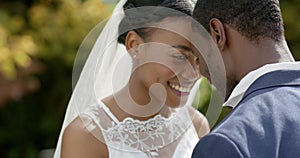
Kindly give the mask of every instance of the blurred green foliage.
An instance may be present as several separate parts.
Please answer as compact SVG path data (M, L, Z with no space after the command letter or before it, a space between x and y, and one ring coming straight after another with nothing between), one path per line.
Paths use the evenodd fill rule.
M201 113L206 114L210 100L211 95L212 91L212 87L210 86L209 82L206 78L202 78L202 79L199 84L199 91L197 91L196 95L193 102L193 106L201 112Z
M0 96L5 92L10 94L7 98L2 97L2 103L0 98L0 157L15 158L36 158L41 149L54 148L56 144L67 104L72 90L72 69L76 53L82 41L87 34L96 24L109 17L112 11L113 5L104 3L100 0L37 0L31 1L0 1ZM24 93L25 86L35 80L36 89L30 93ZM19 82L24 80L30 80L30 82ZM16 85L21 85L16 88L12 87Z
M214 86L210 86L209 82L206 78L202 78L199 84L199 91L196 93L195 98L192 105L194 107L203 114L205 115L208 120L210 127L213 128L224 118L226 117L229 112L230 114L231 108L227 107L222 107L223 101L224 103L224 98L217 90Z
M40 150L55 147L65 111L71 92L73 63L78 49L85 36L96 24L109 16L113 8L113 4L104 3L100 0L1 0L0 3L0 157L13 158L23 157L24 158L36 158ZM300 16L300 0L282 0L281 3L285 25L287 41L296 59L300 60L300 24L298 20ZM214 89L210 87L207 81L204 79L199 88L204 91L199 94L199 105L195 105L205 114L208 109L208 105L210 101L210 96L216 94ZM228 112L228 110L221 114L218 123ZM211 119L209 119L211 126L215 125Z
M285 32L286 38L289 46L292 52L294 57L299 61L300 59L300 21L299 23L300 17L300 1L298 0L281 0L280 2L283 16Z

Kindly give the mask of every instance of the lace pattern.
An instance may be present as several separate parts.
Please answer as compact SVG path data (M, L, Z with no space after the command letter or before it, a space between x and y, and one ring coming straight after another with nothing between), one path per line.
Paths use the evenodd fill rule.
M155 116L155 117L145 121L136 120L132 118L126 118L121 122L112 127L102 131L106 140L107 145L114 144L113 142L117 142L121 145L116 148L122 149L121 146L127 146L131 148L148 154L148 156L157 156L159 149L164 147L178 139L187 129L191 124L191 122L187 122L182 119L174 112L168 119L160 115ZM115 148L115 146L109 146Z
M154 157L161 156L159 152L161 149L165 148L169 145L171 145L176 141L183 135L185 134L188 128L193 125L187 110L187 108L182 108L173 113L167 118L161 115L157 115L154 117L145 121L138 120L128 117L118 123L111 121L108 123L107 118L104 118L105 114L106 114L102 108L98 108L97 110L92 111L93 115L92 117L96 123L100 127L105 140L105 142L108 147L121 152L140 152L144 153L149 157Z

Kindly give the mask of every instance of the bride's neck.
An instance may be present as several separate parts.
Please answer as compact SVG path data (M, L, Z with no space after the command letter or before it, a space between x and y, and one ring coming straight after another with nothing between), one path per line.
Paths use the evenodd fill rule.
M147 104L139 104L134 97L128 91L128 87L126 87L112 95L102 100L103 102L120 121L124 120L125 118L129 117L140 120L147 120L151 118L152 118L158 114L160 114L165 117L168 117L171 113L171 109L164 105L160 106L158 105L162 104L157 101L153 101L153 100ZM136 111L137 107L142 107L144 106L154 107L150 110L154 112L150 112L146 114L148 115L142 115L144 114L143 110L139 111ZM136 112L131 112L129 111L134 111ZM150 113L151 115L148 114Z

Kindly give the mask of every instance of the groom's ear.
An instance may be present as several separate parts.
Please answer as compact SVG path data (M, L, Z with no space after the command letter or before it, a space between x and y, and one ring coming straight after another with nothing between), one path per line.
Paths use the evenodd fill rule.
M134 31L129 31L127 34L125 41L126 50L129 52L131 52L131 50L137 50L139 45L143 43L144 43L142 38Z
M210 28L210 32L211 36L215 42L218 46L219 49L222 50L224 49L226 42L227 38L226 37L225 28L223 24L219 19L215 18L214 18L210 20L209 24Z

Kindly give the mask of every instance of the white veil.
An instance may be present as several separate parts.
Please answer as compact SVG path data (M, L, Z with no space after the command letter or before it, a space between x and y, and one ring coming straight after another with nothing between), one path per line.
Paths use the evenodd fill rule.
M124 47L116 41L118 35L118 29L112 29L119 25L120 22L124 16L123 7L127 0L121 0L116 6L112 14L112 18L108 21L98 37L83 67L82 71L74 69L73 72L73 77L75 77L80 73L80 76L75 87L67 108L62 128L59 137L54 157L60 157L62 137L64 130L73 119L75 118L89 106L96 103L98 97L102 98L106 95L111 94L113 90L113 88L111 84L112 80L113 71L109 71L114 68L111 66L118 61L121 56L122 51L126 51ZM81 57L85 55L85 49L83 44L78 52L77 57L75 61L74 68L78 68L75 66L81 65L82 61ZM105 87L97 89L97 93L95 93L96 73L96 69L100 72L97 74L105 74L105 76L99 76L98 80L103 80L99 83L108 83L100 85ZM128 79L131 67L127 67L127 72L125 66L123 71L129 74L123 74L123 80L117 80L121 82L113 84L121 85L126 83L126 77ZM96 33L103 23L99 23L91 32L85 39L86 43L90 43L89 38L95 33ZM73 78L73 86L75 81L77 80ZM112 52L118 52L116 53L110 53ZM101 65L97 64L101 63ZM96 94L98 95L96 98Z

